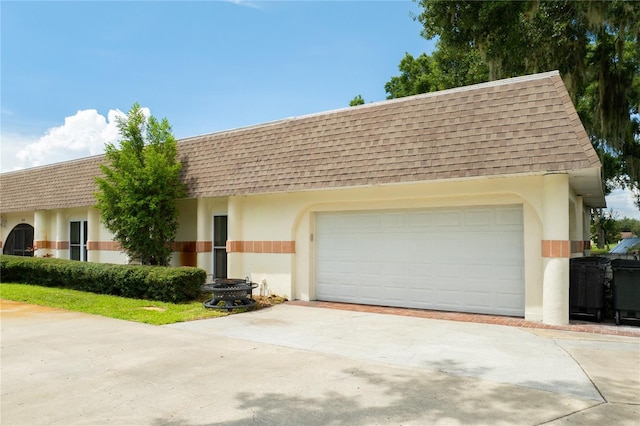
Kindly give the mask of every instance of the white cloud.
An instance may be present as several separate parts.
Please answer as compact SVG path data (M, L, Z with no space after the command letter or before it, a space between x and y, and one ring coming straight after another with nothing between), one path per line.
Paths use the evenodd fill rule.
M6 172L25 168L17 163L16 155L21 148L37 142L38 138L2 131L1 143L0 148L1 157L0 172Z
M3 172L48 164L100 154L104 152L106 142L116 142L118 138L117 117L124 117L126 114L117 109L109 111L106 118L93 109L79 111L74 115L65 118L63 125L49 129L44 135L38 138L2 133L2 162L1 166ZM149 108L143 108L143 112L147 118L150 114Z
M613 214L616 218L620 219L625 217L640 220L640 211L634 202L635 196L631 190L627 189L615 189L606 197L607 205L608 206L607 210Z

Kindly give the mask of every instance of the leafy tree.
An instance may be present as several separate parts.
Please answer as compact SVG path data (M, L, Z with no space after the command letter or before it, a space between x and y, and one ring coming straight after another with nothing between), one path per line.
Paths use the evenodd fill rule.
M606 1L553 0L501 1L417 0L423 11L415 18L423 24L422 35L429 39L438 37L437 49L430 59L413 60L405 56L399 66L401 75L390 80L385 87L390 98L419 93L478 82L554 70L559 70L593 144L601 156L609 190L616 186L640 187L640 124L639 120L640 88L640 3L620 0ZM457 59L448 62L445 58Z
M353 98L349 103L350 106L352 107L365 104L363 97L359 94Z
M597 247L601 249L606 248L612 243L618 242L619 237L619 232L617 224L616 214L615 213L607 215L603 214L599 209L594 209L592 212L591 237L592 241L594 241Z
M444 88L440 83L441 76L432 57L424 53L415 58L407 52L398 67L401 73L400 76L392 77L390 81L385 84L385 90L388 94L387 99L398 98L415 94L430 92L440 90Z
M169 263L172 252L171 244L175 238L178 226L178 213L176 201L185 196L186 191L180 177L181 164L177 159L177 145L166 117L160 121L151 116L146 118L140 105L135 103L126 118L117 120L120 136L119 149L113 143L106 144L106 159L111 163L100 165L103 176L95 179L98 189L95 195L97 202L96 207L100 209L102 221L131 259L139 260L142 264L155 265L165 265Z
M431 56L424 53L415 58L407 52L398 67L401 74L393 77L385 85L385 89L388 99L398 98L415 94L424 93L473 84L488 81L488 67L482 61L477 52L471 49L452 49L438 41L437 49Z
M636 236L640 236L640 220L625 217L616 221L616 228L618 233L623 232L630 232Z

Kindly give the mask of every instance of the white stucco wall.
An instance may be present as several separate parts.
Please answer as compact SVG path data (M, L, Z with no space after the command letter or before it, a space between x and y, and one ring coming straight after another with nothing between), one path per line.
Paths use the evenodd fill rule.
M197 236L197 217L198 213L197 208L198 200L181 200L177 202L179 213L178 219L179 225L176 236L175 241L195 241Z
M236 278L250 277L253 282L266 282L269 291L295 299L311 300L315 298L314 244L315 214L319 212L356 210L421 209L448 207L506 205L523 205L524 241L525 319L560 324L568 320L568 258L543 258L541 248L542 240L588 240L589 224L589 209L585 207L580 197L570 191L567 175L508 177L317 191L211 198L179 201L180 225L176 242L194 242L201 246L194 255L198 266L211 274L213 254L207 247L213 239L213 216L228 214L228 240L233 241L294 241L296 253L271 253L233 252L228 254L228 276ZM35 238L50 241L69 241L69 222L73 220L89 220L89 241L109 242L113 238L99 221L99 213L93 208L52 210L35 214L31 212L5 214L6 226L0 232L4 241L12 228L19 223L38 224ZM106 263L127 263L127 257L118 251L90 250L88 260ZM69 258L69 250L52 250L56 257ZM174 256L173 264L180 264L179 256Z
M525 318L537 321L542 320L542 258L541 253L543 197L541 176L505 178L388 186L282 194L243 196L230 200L230 240L259 241L295 240L295 254L230 253L230 275L241 277L250 276L255 283L266 279L271 291L298 299L308 300L315 298L314 275L314 251L313 235L315 231L314 216L316 212L331 211L452 207L461 206L522 204L524 219L525 287Z

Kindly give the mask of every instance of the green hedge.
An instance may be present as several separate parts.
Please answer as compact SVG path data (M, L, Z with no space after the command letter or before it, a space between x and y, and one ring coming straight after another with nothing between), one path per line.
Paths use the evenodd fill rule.
M130 298L147 299L178 303L197 299L200 294L200 288L206 279L206 271L191 267L170 267L104 264L52 258L27 257L0 255L0 279L4 282L14 282L66 288L97 293L121 296Z

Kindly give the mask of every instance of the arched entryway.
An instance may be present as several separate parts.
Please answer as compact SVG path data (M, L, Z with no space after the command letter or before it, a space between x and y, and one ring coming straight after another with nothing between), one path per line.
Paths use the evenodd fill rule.
M34 254L33 246L34 242L34 227L28 224L19 224L11 230L3 247L3 254L9 255L26 256L33 256Z

